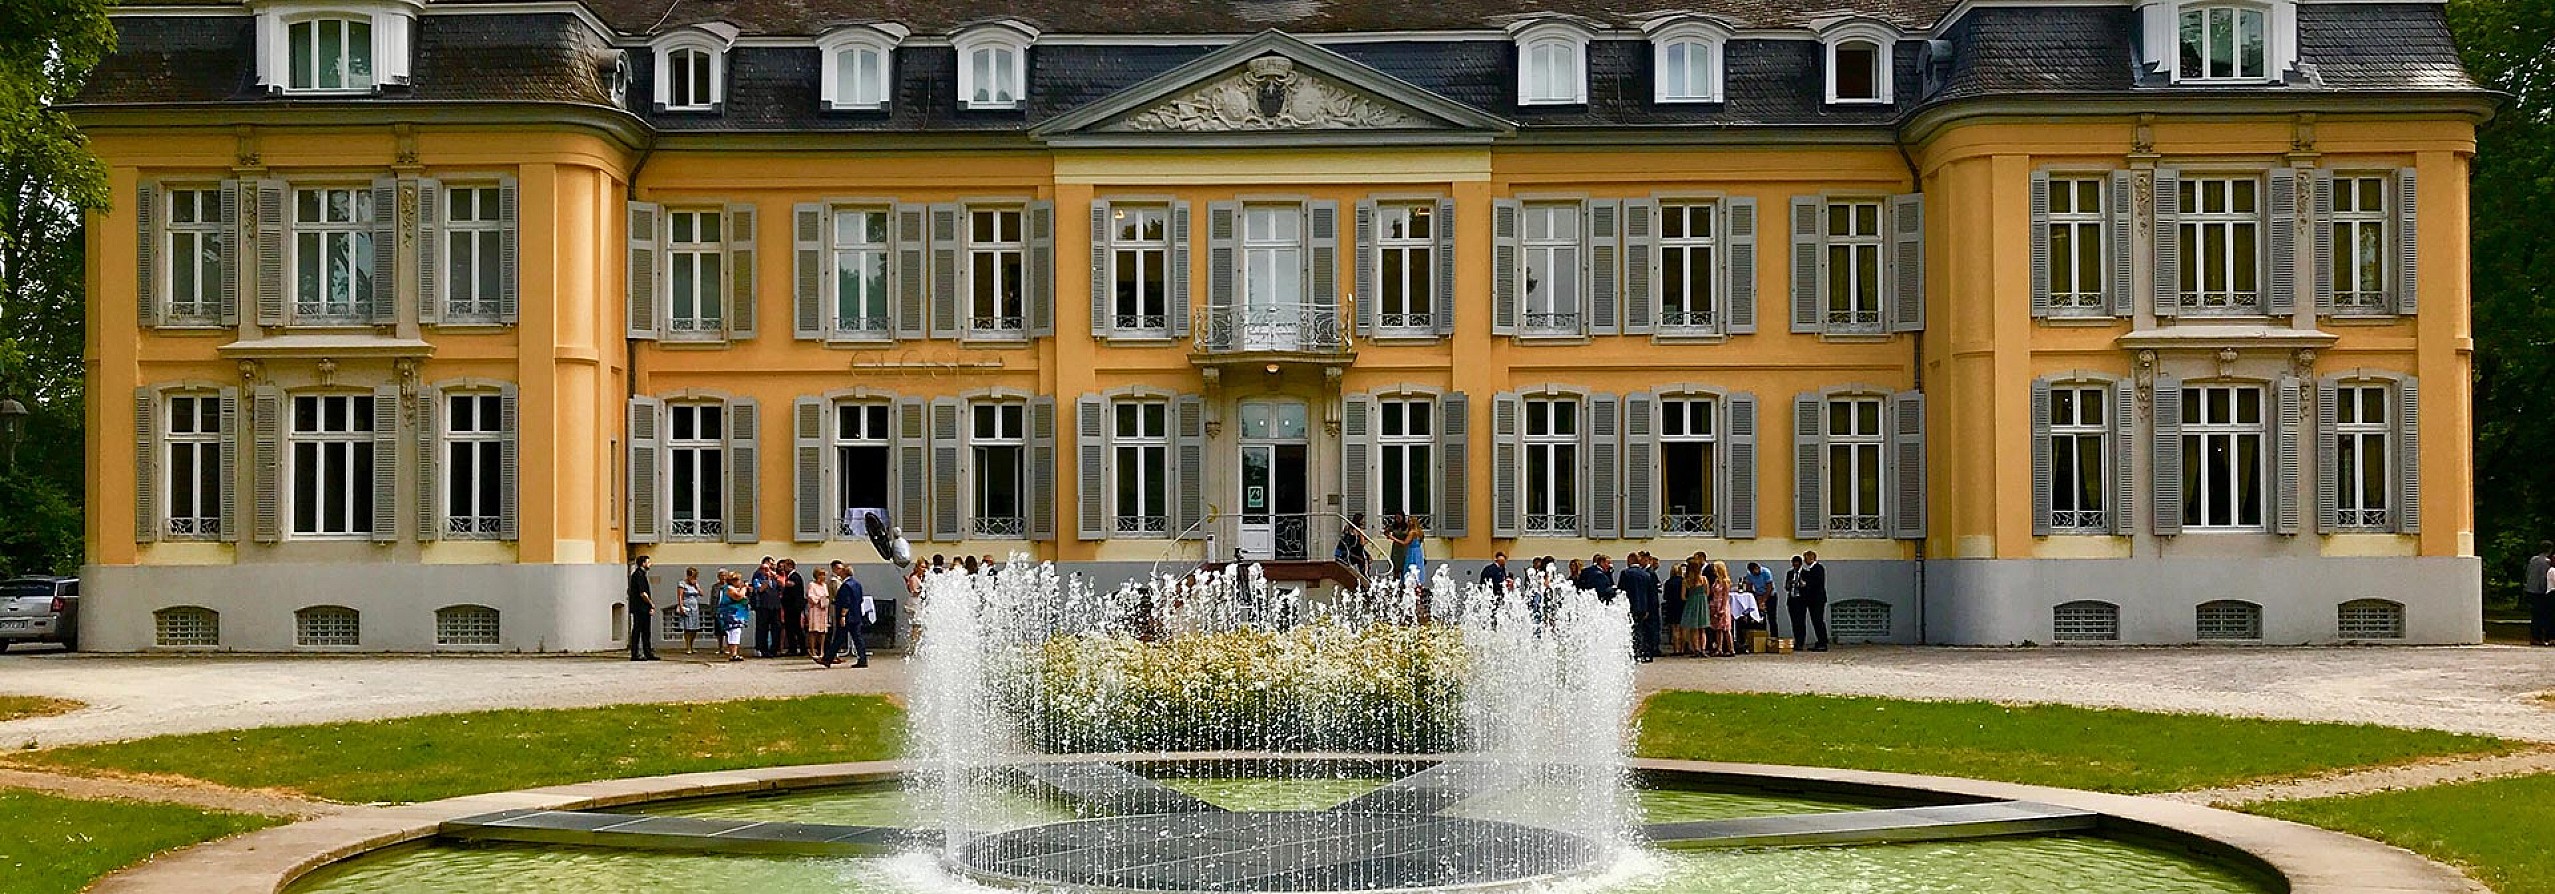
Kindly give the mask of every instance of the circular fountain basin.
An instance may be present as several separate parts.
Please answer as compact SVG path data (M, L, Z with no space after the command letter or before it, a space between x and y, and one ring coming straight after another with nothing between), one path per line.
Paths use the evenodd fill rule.
M957 871L981 881L1033 888L1144 892L1360 892L1481 890L1531 884L1601 868L1607 850L1601 843L1579 835L1495 820L1455 816L1327 811L1248 811L1115 816L1039 825L979 836L956 850L949 861Z

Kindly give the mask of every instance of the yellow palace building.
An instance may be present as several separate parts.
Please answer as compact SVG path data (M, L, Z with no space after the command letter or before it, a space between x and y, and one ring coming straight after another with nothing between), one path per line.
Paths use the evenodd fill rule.
M652 554L660 577L780 556L856 559L872 593L903 593L848 522L856 509L892 518L927 556L1025 553L1102 584L1207 561L1326 562L1349 516L1426 518L1430 559L1469 579L1492 555L1709 554L1739 567L1815 549L1828 559L1840 640L1938 643L2476 641L2481 627L2471 504L2467 185L2476 128L2493 103L2459 67L2438 3L2323 0L1750 0L1683 8L1594 0L1201 0L1145 6L990 0L147 0L115 10L122 40L71 109L110 168L117 202L90 224L87 644L106 650L582 650L617 643L625 560Z

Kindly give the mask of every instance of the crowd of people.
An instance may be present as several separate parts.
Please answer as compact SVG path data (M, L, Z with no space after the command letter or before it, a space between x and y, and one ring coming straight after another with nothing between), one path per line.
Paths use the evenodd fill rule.
M1625 598L1633 621L1635 657L1645 662L1664 655L1731 656L1755 649L1752 633L1763 632L1769 641L1782 638L1784 609L1789 609L1790 626L1806 651L1827 651L1830 645L1827 615L1827 570L1814 550L1794 557L1779 582L1773 572L1757 562L1747 562L1744 573L1734 575L1726 563L1699 551L1664 571L1659 558L1645 551L1633 551L1619 570L1612 557L1600 553L1587 560L1540 557L1532 559L1527 573L1566 580L1604 602ZM1503 592L1516 586L1517 577L1504 550L1479 572L1480 582Z
M868 667L867 629L878 621L877 603L846 563L840 560L803 572L795 559L764 557L750 573L717 568L705 586L700 567L687 567L667 603L660 603L651 581L651 558L636 558L627 582L630 661L657 661L655 624L662 609L682 639L685 654L693 654L705 637L714 653L731 662L745 661L748 637L758 658L804 657L830 669L849 657L852 668Z

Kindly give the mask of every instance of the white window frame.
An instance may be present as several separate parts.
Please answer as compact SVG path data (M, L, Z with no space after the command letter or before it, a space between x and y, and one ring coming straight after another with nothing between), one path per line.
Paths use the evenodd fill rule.
M820 53L820 99L825 109L840 111L874 111L889 108L894 94L894 52L908 34L903 27L891 24L879 24L841 28L826 35L816 43Z
M664 478L665 540L713 542L723 540L726 533L726 507L730 457L726 453L730 406L721 400L666 401L663 445L668 470ZM674 471L688 467L692 485L688 493L678 487ZM692 504L691 518L683 517L681 504L687 497ZM678 421L689 424L689 436Z
M1032 470L1028 467L1027 402L1015 399L983 399L968 402L966 417L970 488L969 504L970 532L975 537L993 539L1025 539ZM991 472L1007 458L1012 467L1012 495L1015 502L1011 514L994 514Z
M1521 205L1519 229L1523 269L1520 287L1520 333L1528 335L1580 335L1587 283L1585 236L1589 224L1584 204L1577 201L1531 201ZM1565 282L1553 282L1555 271L1568 274ZM1540 269L1548 272L1540 281L1535 272ZM1563 285L1569 286L1566 296L1559 288ZM1566 233L1557 225L1568 222Z
M2267 304L2269 243L2264 222L2264 210L2269 199L2267 182L2259 173L2185 173L2179 180L2179 213L2175 223L2182 281L2174 284L2178 314L2196 316L2261 316ZM2211 258L2209 236L2215 233L2224 254ZM2244 255L2236 249L2240 241L2251 242L2250 263L2242 263ZM2250 192L2251 207L2239 210L2238 198ZM2243 288L2249 278L2251 289Z
M161 396L159 481L143 483L157 489L161 497L157 502L163 536L173 540L218 540L222 534L222 503L231 483L222 477L222 449L228 433L221 430L220 393L212 391L167 392ZM191 501L179 499L180 456L195 473L190 484Z
M1165 338L1169 332L1171 221L1171 206L1167 203L1110 203L1109 246L1109 318L1105 328L1112 333Z
M2259 83L2269 81L2276 70L2273 33L2274 19L2271 9L2261 4L2237 2L2178 3L2172 19L2174 37L2172 49L2177 80L2184 83ZM2253 60L2262 67L2259 71L2245 71L2244 38L2248 22L2258 30L2260 56ZM2222 15L2230 29L2231 45L2219 47L2212 33ZM2185 31L2194 15L2199 19L2199 44L2187 51ZM2213 73L2217 62L2227 62L2228 74ZM2231 56L2221 60L2215 51L2223 49ZM2191 71L2186 64L2197 61L2200 71Z
M1592 35L1587 29L1569 21L1542 21L1514 30L1513 37L1517 54L1517 100L1520 105L1584 105L1588 102L1587 45Z
M1826 414L1822 460L1825 536L1832 538L1889 538L1888 415L1892 409L1889 395L1859 394L1837 394L1824 397L1821 410Z
M2181 429L2183 529L2188 532L2262 532L2268 530L2274 513L2271 448L2274 423L2270 389L2261 383L2196 383L2183 385ZM2211 489L2209 471L2213 444L2223 448L2231 492L2222 494ZM2249 521L2243 517L2245 506L2241 458L2248 439L2252 447L2252 501L2256 517ZM2224 419L2214 419L2207 401L2211 393L2227 393L2228 409ZM2249 396L2255 421L2243 423L2242 400ZM2225 507L2224 523L2208 524L2216 510Z
M1398 513L1419 518L1425 527L1432 528L1443 496L1439 493L1442 460L1438 447L1438 397L1421 394L1382 396L1375 403L1377 504L1386 518Z
M2335 478L2335 517L2343 530L2395 531L2395 506L2399 485L2394 476L2397 402L2395 383L2382 380L2346 380L2334 388L2336 428L2334 438L2336 468L2321 471ZM2379 416L2369 420L2366 411L2374 406Z
M1376 294L1368 298L1376 303L1376 326L1379 334L1390 337L1434 337L1436 316L1445 310L1436 307L1436 228L1449 222L1436 220L1436 202L1379 202L1374 208Z
M288 264L293 316L298 323L325 325L370 325L374 314L374 302L389 291L374 269L377 248L372 244L375 216L388 210L374 207L374 192L370 184L340 183L296 183L290 189ZM342 239L347 243L350 266L345 272L345 294L340 298L335 293L327 265L330 243ZM347 220L331 220L330 195L347 194L349 212ZM303 198L316 194L318 220L304 220ZM304 298L307 277L314 274L320 278L315 300ZM373 299L366 298L357 278L374 280ZM317 270L304 270L303 263L315 250ZM305 246L305 237L317 237L317 246Z
M373 60L376 50L372 19L368 16L326 13L296 16L285 24L288 64L284 88L291 93L360 93L374 90L376 71ZM339 52L333 66L321 58L321 47L333 38Z
M1721 307L1722 257L1717 230L1724 209L1717 200L1662 200L1658 206L1658 329L1665 335L1697 335L1718 332L1722 324ZM1681 281L1686 288L1680 296L1671 284ZM1631 296L1631 300L1654 300L1647 296Z
M388 458L374 455L375 396L371 393L326 392L287 395L285 494L279 495L287 506L288 528L296 540L368 540L373 535L375 486L374 475L389 471ZM322 480L311 488L315 494L324 489L331 470L339 471L340 506L332 528L327 497L322 493L311 527L303 523L303 475L316 475ZM328 404L344 401L344 429L325 428ZM304 428L304 400L317 417L309 428ZM314 448L306 458L303 446Z
M890 477L895 464L892 403L880 400L843 400L828 405L828 461L832 463L834 474L833 500L836 505L836 536L851 538L865 536L842 517L843 510L876 508L892 504L896 496ZM881 502L856 505L848 489L855 480L867 480L887 483L879 488L883 496ZM851 462L851 450L868 449L879 451L880 467L875 470L854 469Z
M720 340L726 336L728 279L735 272L728 269L728 236L733 223L722 206L670 206L664 209L662 253L664 258L664 320L668 338L683 340ZM680 284L688 278L694 293L686 297ZM690 298L690 312L685 314L685 298Z
M2336 172L2331 181L2333 212L2331 224L2333 301L2334 313L2348 315L2392 315L2396 309L2395 248L2394 174L2371 172ZM2361 275L2360 265L2372 264L2374 281Z
M442 537L449 539L503 539L504 502L512 497L502 489L504 444L503 393L491 390L454 390L442 391L443 406L440 413L438 480L434 485L441 496L437 515ZM468 422L460 409L469 406ZM484 493L490 497L485 502L478 498Z
M2108 291L2112 248L2110 240L2109 175L2096 173L2072 174L2052 173L2047 177L2049 206L2045 237L2049 249L2048 302L2051 315L2111 317L2111 302Z
M675 31L656 40L651 46L655 61L653 68L653 97L660 112L713 112L723 105L729 54L737 29L724 23L714 22ZM698 53L706 72L687 70L683 74L701 79L707 83L685 83L681 102L677 102L675 60L677 53Z
M1871 104L1887 105L1892 103L1895 75L1894 48L1899 36L1893 29L1870 21L1847 21L1824 30L1821 37L1826 102L1835 105ZM1873 53L1872 80L1868 96L1847 96L1841 89L1839 58L1841 52L1851 44L1869 44Z
M164 323L183 325L216 325L220 321L222 288L237 272L222 264L225 247L236 239L237 221L221 216L222 185L215 183L192 183L179 185L163 185L160 212L165 225L164 241L158 248L166 263L148 274L160 278ZM178 269L188 267L194 278L194 294L184 294L180 288ZM186 207L190 214L181 216L180 209Z
M1650 40L1653 52L1654 102L1659 104L1716 103L1724 100L1726 43L1731 33L1729 28L1717 22L1691 18L1673 17L1650 27ZM1701 83L1695 83L1699 56ZM1686 74L1683 78L1671 77L1676 74Z
M826 219L828 256L823 313L828 319L830 331L838 338L852 340L887 340L892 338L891 314L894 297L890 278L894 256L893 208L885 206L843 205L828 208ZM874 284L876 291L846 314L843 292L847 264L875 264L877 277L867 282ZM874 240L854 228L847 239L846 216L871 216L876 226Z
M1879 197L1844 197L1829 199L1821 208L1826 270L1825 291L1820 300L1825 332L1840 334L1877 334L1889 331L1887 282L1891 272L1887 255L1889 202Z
M1656 462L1660 517L1657 528L1658 536L1718 536L1721 531L1719 505L1722 495L1725 458L1720 437L1722 397L1706 393L1674 393L1660 396L1658 406L1659 420ZM1671 505L1667 481L1668 449L1671 444L1701 444L1705 466L1701 477L1705 490L1700 506Z
M257 83L269 92L313 96L369 95L384 86L410 84L412 43L416 17L422 9L423 0L254 0L247 4L254 11L258 45L256 73ZM360 22L369 28L366 44L370 76L335 87L296 87L291 44L294 26L324 20Z
M1579 536L1586 511L1580 476L1587 407L1579 395L1545 395L1520 398L1521 430L1524 450L1519 462L1521 534L1529 536ZM1542 469L1543 479L1536 479L1536 469ZM1566 507L1570 512L1555 511Z
M957 58L959 96L963 107L970 110L1006 110L1019 108L1025 103L1029 52L1037 32L1020 23L1006 20L972 27L952 39Z
M1021 339L1027 337L1028 281L1027 209L1019 206L968 206L963 210L968 271L964 277L967 287L964 334L969 338ZM992 228L989 239L981 227L989 222Z
M1248 309L1277 315L1268 322L1291 326L1296 323L1295 310L1309 303L1306 263L1309 222L1303 205L1299 203L1249 203L1242 207L1240 231L1244 273L1242 303Z
M445 243L440 247L443 270L437 271L436 282L446 320L495 321L503 319L504 260L502 243L509 224L504 219L502 184L490 181L445 183L442 190L444 206L436 216Z
M1167 537L1172 533L1169 528L1171 490L1168 429L1170 414L1170 401L1159 398L1121 398L1110 402L1109 443L1111 470L1109 501L1112 533L1124 537ZM1134 505L1130 505L1129 494L1134 494Z
M2112 534L2114 472L2111 464L2125 459L2111 455L2115 426L2114 386L2108 383L2073 381L2049 385L2050 491L2050 529L2053 534ZM2100 409L2089 422L2085 410L2088 399ZM2089 443L2093 452L2090 468L2086 467L2084 450ZM2089 493L2095 505L2089 509L2081 502Z

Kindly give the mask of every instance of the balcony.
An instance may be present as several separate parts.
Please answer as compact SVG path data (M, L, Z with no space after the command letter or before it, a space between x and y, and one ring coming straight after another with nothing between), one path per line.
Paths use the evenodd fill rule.
M1325 366L1346 366L1355 357L1347 310L1335 304L1211 306L1197 323L1191 359L1199 365L1308 363Z

